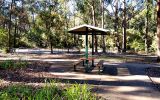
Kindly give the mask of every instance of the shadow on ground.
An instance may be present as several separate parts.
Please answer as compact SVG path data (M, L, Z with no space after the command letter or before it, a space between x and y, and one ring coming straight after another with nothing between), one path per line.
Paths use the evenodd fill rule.
M93 91L99 91L99 93L103 93L107 94L112 93L112 90L118 91L120 91L118 95L121 94L125 95L125 96L129 95L140 96L150 97L151 95L147 95L150 94L150 90L152 90L156 89L154 85L151 81L146 81L142 79L140 80L134 80L136 79L130 80L104 80L96 79L91 77L82 79L78 79L76 75L65 74L68 73L82 74L87 75L96 75L98 76L96 77L101 76L91 72L87 74L79 72L73 72L73 62L48 62L50 63L44 62L31 62L31 65L24 69L18 70L0 70L0 75L1 79L8 81L15 82L34 83L45 83L47 79L48 80L55 80L58 82L65 83L69 83L73 84L75 83L84 84L84 83L97 86L97 87L97 88L94 88ZM102 73L103 76L108 75L114 77L115 76L123 77L128 76L139 75L146 76L145 68L153 67L153 66L142 64L134 64L120 63L108 64L110 63L105 63L104 66ZM116 90L117 88L121 88L122 87L127 87L127 89L123 91L122 92L123 89ZM144 88L147 90L139 89L131 89L134 88ZM58 75L57 75L53 73L58 73L62 74L60 76ZM98 86L105 86L105 88L102 87L98 87ZM153 95L152 96L156 97L155 94L151 94ZM63 76L64 74L65 78L61 76ZM122 97L123 98L125 99L122 100L128 100ZM95 67L95 69L93 71L97 69Z

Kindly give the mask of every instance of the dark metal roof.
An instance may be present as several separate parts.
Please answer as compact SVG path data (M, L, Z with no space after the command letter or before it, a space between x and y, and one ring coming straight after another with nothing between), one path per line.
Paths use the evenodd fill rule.
M84 35L89 34L87 35L92 35L92 33L95 35L107 35L111 32L110 31L102 28L100 28L93 26L84 24L84 25L77 26L73 28L72 28L67 32L75 34ZM88 27L88 31L87 29Z

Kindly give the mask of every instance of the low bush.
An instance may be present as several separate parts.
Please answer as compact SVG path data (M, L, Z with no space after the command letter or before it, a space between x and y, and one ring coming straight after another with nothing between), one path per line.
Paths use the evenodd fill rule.
M16 85L10 86L1 90L0 91L0 100L96 100L96 97L91 93L89 88L88 85L83 85L75 84L70 86L65 89L61 89L53 82L49 82L51 83L46 83L45 87L37 88L29 86L21 85Z
M10 52L9 49L10 48L3 48L2 51L2 53L6 53L5 54Z
M64 91L64 94L67 99L68 100L96 100L96 98L91 94L90 89L87 84L82 85L78 84L75 84L71 86L66 89L66 91Z
M18 61L16 62L12 60L5 60L7 61L0 62L0 68L3 69L12 69L23 68L27 67L28 63L25 61Z

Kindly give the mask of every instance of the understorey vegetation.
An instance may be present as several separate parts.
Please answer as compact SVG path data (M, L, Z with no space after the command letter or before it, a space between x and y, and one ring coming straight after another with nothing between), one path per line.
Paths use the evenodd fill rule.
M12 70L17 69L26 68L28 64L28 62L24 61L19 61L21 60L17 61L9 60L4 60L6 61L1 61L0 64L0 69L5 69L5 70L9 69L7 70L11 69Z
M91 88L86 84L82 85L78 84L74 84L66 87L66 88L63 89L56 85L55 81L51 81L44 84L46 85L42 87L36 87L25 85L11 85L0 90L0 100L98 100L101 98L98 98L94 95L91 92Z

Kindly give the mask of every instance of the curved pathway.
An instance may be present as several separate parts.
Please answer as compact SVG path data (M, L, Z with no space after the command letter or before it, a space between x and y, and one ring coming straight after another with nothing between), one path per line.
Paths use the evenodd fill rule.
M66 70L68 71L62 70L60 67L62 66L56 66L59 67L59 70L55 70L55 66L52 66L49 72L55 75L59 77L58 78L67 80L71 82L83 83L87 83L93 85L95 88L92 90L95 92L99 95L106 99L113 100L159 100L160 96L160 92L157 90L148 77L145 73L145 68L152 67L157 67L160 65L152 64L148 64L128 63L113 63L105 62L104 71L102 75L97 75L97 73L95 73L94 72L97 72L97 69L93 70L93 72L93 73L87 74L82 73L78 72L74 72L71 70Z

